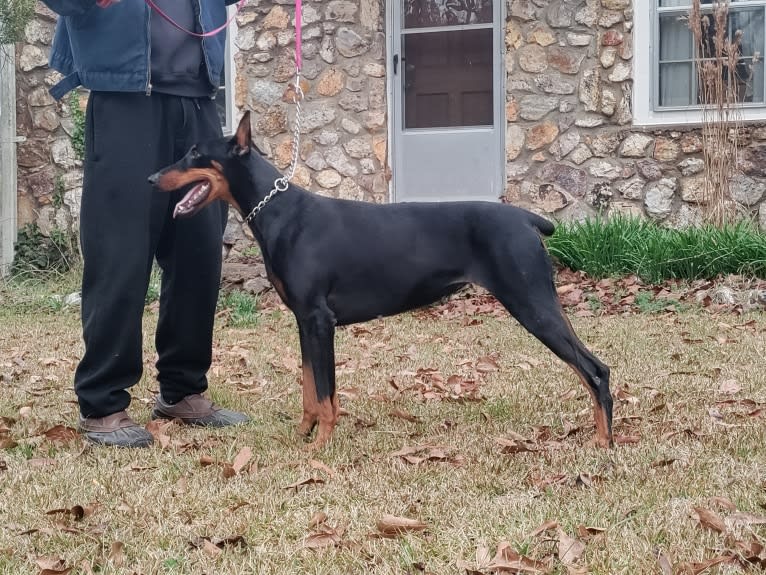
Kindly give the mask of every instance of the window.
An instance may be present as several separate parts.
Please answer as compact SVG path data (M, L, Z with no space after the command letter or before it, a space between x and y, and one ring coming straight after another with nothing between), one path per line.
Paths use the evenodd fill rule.
M638 125L663 125L697 123L701 122L701 107L705 102L704 93L700 93L697 66L702 65L715 53L716 22L712 15L714 0L702 0L702 13L709 16L703 29L706 40L702 50L697 46L689 26L689 13L692 0L652 0L651 10L636 13L635 30L635 47L649 46L649 50L636 49L634 60L635 73L634 94L634 123ZM727 38L739 38L740 51L735 71L725 74L734 81L738 101L742 104L742 115L745 120L766 119L766 97L763 56L765 51L764 26L766 19L766 0L731 0L726 31Z
M224 68L221 77L221 84L215 98L216 106L223 130L225 135L231 135L235 130L234 124L236 115L234 99L234 79L236 71L236 67L234 61L234 55L236 51L236 45L235 41L237 32L236 19L232 19L227 31ZM233 15L236 10L235 6L229 6L229 18Z

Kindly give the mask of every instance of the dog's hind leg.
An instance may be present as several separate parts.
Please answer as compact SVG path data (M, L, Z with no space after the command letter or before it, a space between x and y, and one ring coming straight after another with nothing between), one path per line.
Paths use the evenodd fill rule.
M574 332L569 321L562 308L554 284L552 267L547 252L536 234L527 241L516 242L512 249L507 246L497 246L497 253L486 255L491 259L485 270L483 281L479 282L495 296L529 333L533 335L574 370L590 394L593 402L597 444L602 447L612 447L612 418L613 402L609 387L610 370L586 348Z
M303 354L304 376L303 390L304 400L304 417L299 430L306 435L318 421L318 430L316 438L311 447L318 448L330 439L338 417L338 405L335 386L335 361L334 352L335 318L323 301L318 307L299 318Z

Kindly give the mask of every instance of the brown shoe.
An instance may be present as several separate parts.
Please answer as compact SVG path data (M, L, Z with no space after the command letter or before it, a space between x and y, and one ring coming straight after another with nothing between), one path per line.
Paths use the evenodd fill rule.
M152 444L153 436L144 428L135 423L124 410L99 418L86 418L80 417L79 430L87 440L94 444L123 447L146 447Z
M218 407L201 394L192 394L177 403L172 405L168 404L158 394L152 414L152 419L179 419L186 425L213 427L222 427L242 424L251 420L244 414Z

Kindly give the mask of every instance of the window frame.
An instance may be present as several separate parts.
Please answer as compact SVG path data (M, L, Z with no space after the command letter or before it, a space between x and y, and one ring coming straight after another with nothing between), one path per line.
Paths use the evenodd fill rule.
M224 77L225 81L221 86L225 88L224 95L224 99L226 114L226 122L222 125L223 135L230 136L235 132L236 128L235 122L236 120L235 99L234 95L235 86L236 66L234 57L238 50L236 43L237 25L236 19L232 17L236 12L236 6L232 5L227 7L228 17L231 18L230 23L226 31L226 38L224 58Z
M651 0L650 11L635 13L633 42L635 47L648 46L648 50L634 49L633 61L634 71L633 102L633 125L641 126L702 125L703 106L696 105L685 107L659 107L655 104L659 99L659 38L660 14L683 13L687 9L675 7L658 7L658 0ZM762 103L742 103L740 116L744 122L754 122L766 120L766 102ZM763 8L766 20L766 0L742 0L731 6L738 8ZM762 61L765 54L761 54Z

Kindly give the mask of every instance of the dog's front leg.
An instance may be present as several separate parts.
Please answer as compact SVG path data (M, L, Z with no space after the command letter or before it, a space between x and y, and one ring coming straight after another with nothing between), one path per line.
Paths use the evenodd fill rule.
M318 420L319 427L315 441L309 446L313 449L320 447L330 439L338 417L338 406L335 385L335 365L334 348L335 320L333 314L326 305L322 304L303 317L299 318L303 359L303 395L304 415L299 429L300 433L309 434Z
M301 421L298 428L298 433L307 438L309 438L319 419L319 408L318 404L313 370L308 347L308 340L305 327L298 322L302 360L302 395L303 413Z

